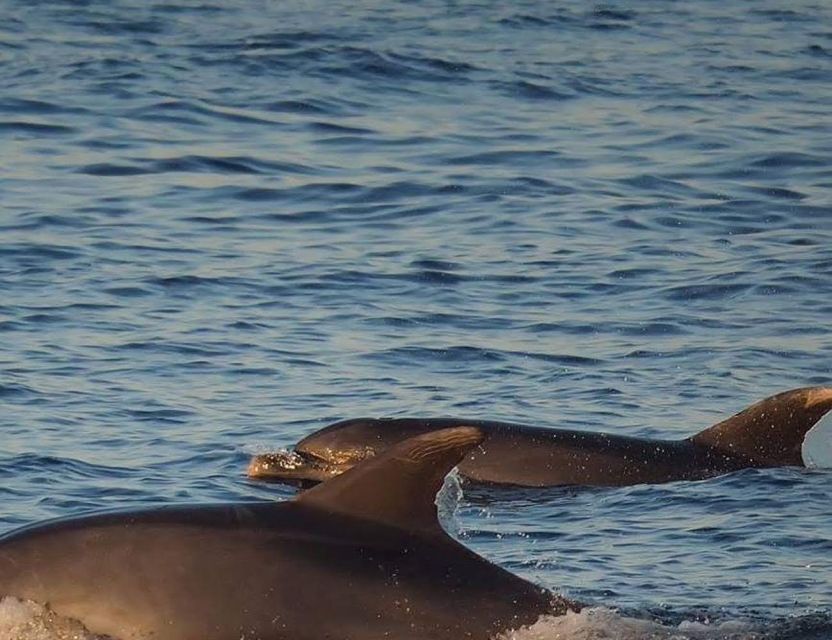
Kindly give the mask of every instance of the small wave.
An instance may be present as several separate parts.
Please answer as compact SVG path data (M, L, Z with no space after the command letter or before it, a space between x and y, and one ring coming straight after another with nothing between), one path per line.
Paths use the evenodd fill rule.
M134 176L153 172L146 168L120 164L110 163L94 163L85 165L77 170L78 173L100 177L117 177Z
M456 76L477 70L477 67L473 64L459 60L448 60L443 58L408 54L391 53L390 58L410 65L415 68L420 68L430 73L438 73L447 75Z
M38 392L26 385L10 383L6 384L0 383L0 398L7 398L34 395Z
M212 200L219 198L230 198L234 200L253 203L264 202L298 202L314 200L335 200L342 202L347 194L367 192L360 185L344 182L314 182L290 188L226 186L204 190L205 199ZM296 218L301 214L281 212L277 214L269 213L263 217L270 217L274 215L279 219L289 221ZM292 166L286 165L284 169L286 172L305 173L305 169L298 167L293 171Z
M445 260L426 258L422 258L411 261L411 267L435 271L449 272L459 270L461 266L459 263Z
M751 163L751 166L765 168L792 168L815 167L823 167L827 165L827 161L822 157L804 153L796 152L780 152L761 157Z
M544 27L554 26L561 22L568 22L568 20L562 16L547 17L537 16L526 14L520 14L500 19L500 24L515 28Z
M23 244L21 245L7 245L0 248L0 256L11 256L20 259L36 261L40 264L45 261L58 260L69 260L77 258L83 254L72 248L64 246L40 244Z
M109 36L122 34L137 35L156 35L164 33L170 22L156 18L144 20L132 20L114 16L106 16L104 19L78 20L79 25L101 34Z
M155 170L161 173L166 172L213 172L225 174L259 174L264 173L264 168L257 166L257 161L246 157L211 157L195 155L149 161Z
M107 294L118 297L131 298L143 297L152 295L152 292L142 287L134 286L119 286L117 287L104 288L102 291Z
M618 183L630 187L640 190L644 190L652 193L656 193L680 196L693 196L697 195L697 191L680 181L672 180L655 175L644 174L618 180Z
M168 408L163 408L159 409L130 409L126 410L126 414L137 420L144 421L149 421L155 423L163 423L182 424L186 423L189 417L191 417L193 412L184 410Z
M270 111L287 113L310 114L331 114L333 110L322 101L318 100L281 100L270 104L265 107Z
M776 22L803 22L811 20L813 18L808 14L801 14L793 10L781 9L765 9L761 8L757 9L752 8L750 11L751 14L768 18Z
M424 269L411 276L415 281L426 284L443 285L451 285L463 282L465 278L453 273L447 271L436 269Z
M73 133L77 131L75 128L62 125L21 121L6 121L0 123L0 134L7 133L18 133L40 135L64 135Z
M667 297L671 300L681 301L730 299L738 296L745 292L749 289L749 285L739 284L725 284L723 285L717 284L690 285L674 287L667 290Z
M134 158L130 159L131 164L94 163L82 166L76 172L85 174L104 177L179 172L195 173L240 174L252 175L282 173L311 173L312 169L296 163L286 162L272 162L246 156L238 156L216 157L196 155L187 155L162 159Z
M320 133L333 134L344 134L360 136L378 133L375 130L367 128L348 126L322 121L311 122L306 125L309 129Z
M614 21L620 21L624 22L632 20L637 16L634 12L625 10L616 10L609 8L597 8L591 14L593 18Z
M86 109L76 107L72 107L47 101L22 98L7 97L0 99L0 112L4 113L17 114L81 114L89 113Z
M516 166L520 164L536 164L547 160L560 159L560 153L545 149L537 150L515 149L504 149L454 157L446 160L444 164L453 165L472 165L476 166L487 165L499 165Z
M306 30L288 30L256 35L246 38L245 41L222 45L212 44L207 46L213 49L226 48L235 50L239 49L251 51L278 50L293 48L304 46L317 42L329 42L340 39L337 35L329 31L321 32ZM207 47L203 44L195 44L196 47Z
M353 76L379 78L395 78L400 80L434 82L453 82L457 84L466 80L468 74L477 69L472 64L461 61L447 60L443 58L414 55L395 52L379 51L373 49L353 46L327 46L314 49L309 49L304 52L304 57L308 59L317 59L325 64L319 69L327 74L337 75L348 74Z
M823 58L832 58L832 51L817 44L809 45L805 50L807 54Z
M628 324L622 323L615 326L615 330L623 335L632 336L661 336L684 335L689 332L682 326L674 322L646 322L640 323Z
M34 212L26 212L19 217L20 223L2 226L6 230L17 230L21 231L26 230L39 229L51 227L74 228L85 228L90 225L90 218L84 216L74 215L65 215Z
M509 352L517 356L556 364L565 367L598 366L604 363L602 359L566 354L555 354L528 352Z
M604 362L598 359L568 354L553 354L493 349L462 345L443 348L409 346L386 350L372 356L384 360L420 361L450 363L491 362L504 362L511 359L532 359L567 367L596 366Z
M196 101L167 99L144 105L131 111L129 115L138 120L152 122L156 121L167 122L179 122L184 124L199 125L204 123L203 117L230 122L248 124L263 124L273 126L281 124L263 114L256 114L247 109L224 106Z
M201 356L205 358L214 358L225 355L229 352L226 349L219 346L208 343L202 344L193 344L173 342L164 342L157 338L146 341L132 341L113 346L112 350L119 352L132 352L165 353L192 356Z
M544 16L527 14L519 14L501 19L500 24L515 28L544 27L568 27L597 30L620 29L630 28L631 24L638 16L635 12L622 9L616 9L606 6L602 6L583 12L578 12L562 9L554 14Z
M188 289L199 286L204 286L211 287L221 285L226 282L224 278L215 278L191 275L175 275L173 276L159 276L146 279L147 284L162 287L166 289Z
M524 80L519 80L512 82L494 82L492 84L497 90L510 97L519 97L532 100L556 100L554 101L567 100L576 97L575 94L562 92L545 85Z
M44 455L33 453L23 453L0 459L0 473L18 474L44 474L55 477L93 479L98 477L121 478L128 476L130 472L121 467L87 462L73 458Z
M505 356L499 352L470 346L457 346L445 348L406 346L382 351L371 356L386 361L395 363L420 361L425 362L457 363L484 362L501 362L505 360Z
M765 186L767 187L747 187L746 189L751 192L758 193L773 198L787 200L803 200L807 198L807 195L797 191L779 187Z

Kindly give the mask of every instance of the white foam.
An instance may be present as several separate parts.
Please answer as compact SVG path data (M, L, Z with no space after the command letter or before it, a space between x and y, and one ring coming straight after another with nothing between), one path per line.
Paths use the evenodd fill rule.
M33 602L9 597L0 598L0 640L105 640L100 636L92 634L76 621L60 617L48 608Z
M805 465L810 468L832 468L832 411L825 414L805 435L801 450L801 454Z
M569 612L562 616L543 616L533 625L497 636L496 640L759 640L762 636L748 623L738 620L710 624L697 621L685 621L676 626L669 626L648 620L626 617L611 609L601 607L585 609L579 613Z

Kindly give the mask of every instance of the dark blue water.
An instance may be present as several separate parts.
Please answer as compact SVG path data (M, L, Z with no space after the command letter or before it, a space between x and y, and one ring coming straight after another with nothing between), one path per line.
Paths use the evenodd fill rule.
M685 436L767 395L793 387L832 383L832 6L817 0L743 2L389 2L31 2L0 0L0 501L0 529L97 508L195 501L288 497L289 492L247 482L242 474L250 451L284 446L331 420L359 415L464 416L665 437ZM832 636L832 473L781 468L666 486L491 496L469 491L448 524L478 552L547 586L611 609L572 622L571 637L683 637L722 637L745 619L776 639ZM629 626L632 618L659 620L661 627Z

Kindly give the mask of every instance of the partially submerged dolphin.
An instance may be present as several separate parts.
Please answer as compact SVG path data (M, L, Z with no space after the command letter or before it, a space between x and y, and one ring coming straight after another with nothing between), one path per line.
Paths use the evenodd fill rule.
M447 418L417 419L357 419L341 421L311 434L298 443L293 452L261 454L252 459L248 471L250 477L305 486L336 476L357 463L380 453L400 441L418 434L463 424L477 426L485 435L483 443L471 451L459 466L459 472L466 479L477 482L535 487L562 485L620 486L633 484L701 479L745 468L791 465L803 466L805 462L801 450L807 433L826 416L832 421L832 388L815 387L792 390L764 399L732 417L683 440L656 440L593 432L544 428L510 423Z
M57 614L81 621L90 631L127 640L353 640L364 639L431 640L486 639L502 631L533 623L542 614L561 614L574 605L484 560L449 537L439 526L434 499L445 475L483 435L477 428L461 427L418 435L289 502L179 507L105 514L48 523L22 529L0 538L0 594L47 603Z

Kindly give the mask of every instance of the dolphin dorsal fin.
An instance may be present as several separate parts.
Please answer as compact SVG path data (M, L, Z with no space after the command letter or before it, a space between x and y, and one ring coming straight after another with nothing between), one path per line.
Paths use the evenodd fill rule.
M446 475L461 461L468 450L483 441L483 434L479 429L472 427L457 427L426 433L401 442L380 455L363 462L343 473L303 493L295 499L297 503L317 509L377 522L407 530L435 533L441 531L437 516L435 499Z
M759 466L803 465L801 450L806 433L828 413L832 410L832 387L807 387L784 392L764 399L733 416L689 438L694 444L703 445L729 454L741 456Z

